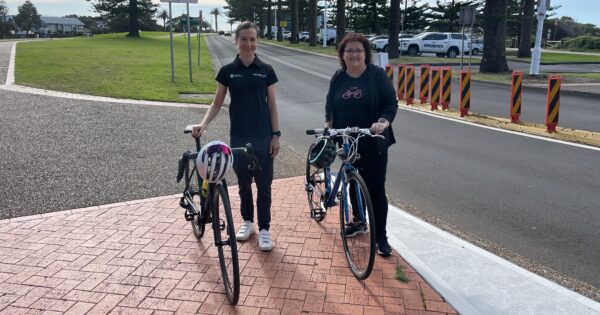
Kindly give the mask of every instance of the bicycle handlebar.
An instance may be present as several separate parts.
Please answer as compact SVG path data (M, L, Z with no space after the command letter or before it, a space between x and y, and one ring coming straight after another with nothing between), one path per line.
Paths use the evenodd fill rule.
M322 128L310 129L306 130L306 135L319 135L321 134L330 136L347 135L351 133L359 133L367 135L372 137L376 137L385 138L385 136L372 134L370 128L348 127L346 128L336 129Z

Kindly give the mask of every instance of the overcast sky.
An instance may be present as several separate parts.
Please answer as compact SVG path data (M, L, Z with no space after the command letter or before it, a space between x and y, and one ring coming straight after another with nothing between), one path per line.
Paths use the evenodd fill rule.
M552 5L560 5L562 7L556 11L557 16L569 16L582 23L591 23L600 26L600 1L596 0L552 0ZM90 2L83 0L30 0L36 7L39 14L46 16L63 16L68 14L87 15L96 15L93 10ZM223 8L226 4L225 0L198 0L199 4L190 4L190 14L197 17L201 9L203 11L203 15L206 19L210 10L217 8L224 12ZM9 7L9 14L17 14L19 5L23 4L25 0L6 0ZM173 12L173 16L178 16L186 12L186 4L172 4ZM229 30L230 26L227 22L227 17L223 16L218 19L219 25L219 29ZM162 8L168 8L168 3L161 3ZM426 2L435 3L435 0L426 0ZM214 16L209 21L214 25ZM160 3L159 0L152 0L156 3Z

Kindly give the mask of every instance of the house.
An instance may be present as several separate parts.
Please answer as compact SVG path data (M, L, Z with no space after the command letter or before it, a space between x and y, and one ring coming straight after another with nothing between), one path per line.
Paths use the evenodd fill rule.
M52 33L61 33L67 35L69 34L72 35L85 32L84 24L79 19L75 18L53 17L47 17L41 16L42 25L38 31L43 34Z

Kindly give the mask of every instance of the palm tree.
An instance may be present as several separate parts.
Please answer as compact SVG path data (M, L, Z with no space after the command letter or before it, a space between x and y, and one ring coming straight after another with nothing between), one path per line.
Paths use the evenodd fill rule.
M158 17L163 20L163 27L166 32L166 19L170 18L169 17L168 12L164 9L159 13Z
M217 8L214 8L211 12L210 10L210 14L215 16L215 30L218 34L218 26L217 19L218 15L221 15L221 11Z

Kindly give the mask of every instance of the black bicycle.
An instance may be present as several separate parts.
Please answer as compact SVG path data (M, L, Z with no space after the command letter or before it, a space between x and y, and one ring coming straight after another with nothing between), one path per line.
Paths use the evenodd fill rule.
M366 279L370 274L374 265L376 237L373 209L371 199L366 184L352 163L360 158L357 152L358 146L358 141L362 136L383 137L379 135L372 135L369 129L362 129L355 126L343 129L316 129L306 130L307 135L316 135L317 141L310 146L306 164L306 175L305 184L311 216L315 221L320 222L324 219L328 209L340 204L339 220L341 229L341 236L346 258L353 275L360 280ZM336 157L342 160L333 185L331 183L332 177L330 165ZM342 141L342 148L338 151L335 142L336 138Z
M216 183L209 183L202 179L196 165L196 159L201 149L200 137L195 137L196 152L188 151L184 152L179 162L177 182L185 178L185 187L180 202L180 206L185 209L185 220L191 222L193 233L199 240L203 237L206 224L211 223L214 234L214 245L217 249L223 281L227 298L232 306L238 303L240 291L240 281L237 245L235 234L235 230L226 180L224 179ZM254 154L252 144L248 143L244 148L231 148L232 153L239 153L243 152L248 156L250 170L261 170ZM184 134L192 133L192 125L185 127Z

